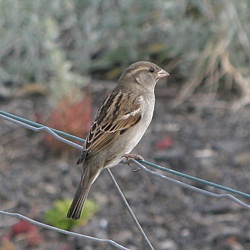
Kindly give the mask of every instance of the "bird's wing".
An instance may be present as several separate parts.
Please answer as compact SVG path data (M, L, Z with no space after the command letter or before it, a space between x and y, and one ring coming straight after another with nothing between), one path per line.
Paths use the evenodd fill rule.
M141 120L142 114L141 106L142 98L139 96L133 98L133 94L123 93L119 90L115 90L109 94L102 104L99 110L95 121L92 126L86 139L86 150L88 151L88 155L92 156L99 152L108 146L114 141L122 134L128 129L133 126Z

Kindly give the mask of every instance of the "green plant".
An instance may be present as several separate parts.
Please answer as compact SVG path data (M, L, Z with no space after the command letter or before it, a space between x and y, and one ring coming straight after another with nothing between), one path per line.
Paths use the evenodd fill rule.
M82 214L81 218L78 220L71 220L66 218L66 215L70 205L72 201L70 200L58 200L54 202L54 207L46 212L44 216L45 220L45 222L51 225L65 230L69 230L76 226L82 225L86 224L89 219L97 212L98 208L97 204L93 201L89 199L88 199L85 204Z

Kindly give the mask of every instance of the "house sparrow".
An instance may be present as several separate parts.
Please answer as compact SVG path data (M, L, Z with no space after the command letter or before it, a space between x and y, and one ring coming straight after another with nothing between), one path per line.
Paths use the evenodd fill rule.
M99 109L94 122L86 138L85 147L77 164L83 164L83 172L73 201L69 209L67 216L69 218L76 219L80 218L83 206L86 198L92 185L103 169L115 166L125 157L129 158L135 156L129 154L138 143L142 137L150 123L153 115L155 100L154 89L157 81L169 75L169 74L158 66L150 62L140 61L129 66L122 74L117 85L109 95L104 100Z

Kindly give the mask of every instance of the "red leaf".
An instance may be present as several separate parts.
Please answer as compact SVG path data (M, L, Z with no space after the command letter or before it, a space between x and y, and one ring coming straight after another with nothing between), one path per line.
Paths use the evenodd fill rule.
M173 141L170 137L166 137L162 139L157 142L155 146L157 150L163 150L169 148L173 145Z
M39 232L37 230L35 231L29 232L26 237L29 246L33 247L38 245L42 240L42 238Z
M20 220L19 222L11 227L11 235L14 236L21 234L23 234L25 237L29 246L37 246L42 240L42 238L37 228L32 224L24 220Z
M35 226L28 222L24 220L20 220L17 224L14 224L11 228L12 235L16 235L29 232L36 230L37 230Z

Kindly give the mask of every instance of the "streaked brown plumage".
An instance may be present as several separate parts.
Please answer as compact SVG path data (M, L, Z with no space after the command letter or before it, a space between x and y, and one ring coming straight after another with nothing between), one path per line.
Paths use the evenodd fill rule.
M96 118L90 130L86 139L85 148L77 164L83 164L83 172L73 201L67 215L68 218L77 219L81 216L82 209L86 198L89 192L91 186L100 173L104 168L116 166L121 161L123 156L130 153L140 140L150 123L153 115L155 99L154 92L154 88L157 81L161 78L165 77L169 74L156 65L150 62L142 61L131 65L124 71L119 80L117 85L111 93L106 97L98 111Z

